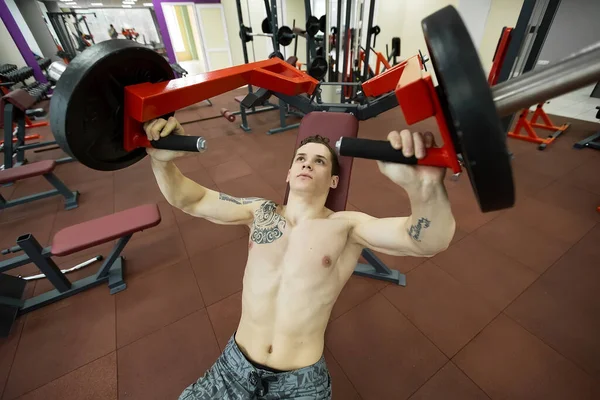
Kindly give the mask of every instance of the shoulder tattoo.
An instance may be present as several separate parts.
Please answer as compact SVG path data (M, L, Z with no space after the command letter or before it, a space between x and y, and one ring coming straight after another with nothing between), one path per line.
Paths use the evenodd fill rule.
M223 193L219 193L219 199L224 201L228 201L239 205L244 205L252 203L257 201L264 200L262 199L257 197L239 198L228 195Z
M252 241L258 244L266 244L271 243L280 238L283 234L286 224L285 218L277 213L277 204L272 201L265 201L255 213L255 217L251 237Z

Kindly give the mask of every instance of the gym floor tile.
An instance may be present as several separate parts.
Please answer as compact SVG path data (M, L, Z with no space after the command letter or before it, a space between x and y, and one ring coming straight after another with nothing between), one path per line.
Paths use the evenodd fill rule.
M596 194L561 181L563 180L558 180L548 186L536 194L535 198L540 201L563 209L591 221L600 221L600 214L596 209L600 203L600 197Z
M214 138L210 140L209 145L210 150L197 155L198 160L203 167L207 169L232 161L239 160L239 156L233 149L235 142L228 137L224 136L222 137Z
M72 400L92 399L95 400L117 400L117 360L116 351L109 354L79 368L23 396L18 398L18 400L45 400L49 399Z
M478 336L454 357L453 362L493 399L536 400L544 400L585 399L589 398L591 387L590 377L572 363L511 319L501 314Z
M510 209L505 212L506 217L529 227L542 231L547 234L555 237L567 243L572 244L576 242L595 225L596 221L532 198L523 198L516 204L514 208Z
M433 263L428 261L417 268L406 276L409 283L406 287L386 287L381 293L417 327L422 332L436 344L450 358L466 344L492 320L499 313L500 309L494 307Z
M281 196L257 174L253 172L251 174L224 182L218 184L219 190L222 192L235 197L256 197L265 199L275 201Z
M86 364L110 353L116 349L115 336L115 307L114 298L106 291L92 290L77 295L77 301L67 306L42 315L28 314L23 330L10 375L6 386L4 398L11 399L44 385Z
M157 203L166 199L160 190L153 175L150 177L145 176L145 173L141 173L139 177L132 177L126 181L123 179L115 177L115 187L120 188L115 191L115 210L119 211L138 206L139 205L151 203Z
M515 204L527 196L534 196L556 180L554 177L522 167L512 168L515 191Z
M221 300L242 289L242 283L248 252L248 238L244 237L214 249L202 252L191 258L191 264L201 291L203 299L206 305L211 305Z
M442 367L448 360L416 327L388 302L384 296L378 293L331 323L326 332L326 345L356 389L364 400L406 399Z
M352 275L342 290L338 298L333 307L330 318L330 322L334 320L351 309L374 295L379 291L377 286L374 284L375 280L355 275Z
M449 274L467 288L474 292L498 309L502 310L538 278L538 274L524 265L489 246L484 242L471 235L452 245L445 251L432 258L432 262Z
M513 161L513 167L516 169L523 169L536 172L556 178L560 178L564 176L574 169L586 162L589 158L594 156L588 152L580 152L575 150L565 151L565 149L558 148L551 145L542 151L531 151L525 156L516 157ZM533 143L532 147L537 147Z
M55 175L73 191L78 189L79 184L114 176L114 171L101 171L92 169L78 162L74 161L57 165L54 171Z
M116 299L117 333L117 347L120 348L163 327L205 307L189 261L186 260L179 263L159 270L129 282L127 289L117 294Z
M208 172L213 181L218 185L221 183L248 175L252 173L252 168L244 161L239 157L235 159L209 168L208 167Z
M220 351L205 310L200 310L137 341L125 347L118 350L118 387L120 399L136 399L153 400L176 399L186 387L193 383L202 376L219 357Z
M449 400L489 400L490 398L461 371L450 361L442 368L413 395L408 400L436 400L440 399Z
M460 187L447 189L453 215L454 215L457 228L458 228L465 232L470 233L474 231L478 228L502 214L502 211L489 212L485 213L481 212L476 199L471 189L467 190Z
M360 396L329 350L325 346L324 355L331 379L332 393L332 400L361 400Z
M501 215L483 226L473 233L475 237L512 258L524 264L539 273L543 272L551 265L559 259L570 247L571 243L560 239L542 230L529 227L523 222L509 218L505 215Z
M0 223L11 223L20 224L22 219L35 218L39 219L49 215L53 215L59 210L64 210L64 197L60 196L54 196L36 201L35 202L22 204L4 209L0 215ZM6 200L14 200L21 197L29 195L30 194L23 195L19 193L19 187L16 186L10 198ZM47 191L54 189L50 186L43 186L37 193ZM14 185L18 185L25 181L20 181ZM36 193L35 191L29 194Z
M220 348L223 351L227 343L236 330L238 326L241 315L242 307L242 292L240 291L211 305L207 308L208 314Z
M591 192L597 195L600 195L600 175L597 173L600 169L600 154L593 154L594 157L590 158L587 162L574 169L562 178L561 182L572 185Z
M598 294L600 290L600 270L597 257L590 258L573 248L554 265L517 299L505 312L518 323L556 350L575 363L591 375L600 375L600 320L598 316L600 301Z
M0 338L0 399L6 399L7 397L2 396L12 367L14 359L25 322L25 318L18 318L14 323L8 336L4 338Z
M234 225L222 225L210 222L207 220L199 218L194 218L179 224L179 229L187 250L187 255L192 258L204 251L213 249L236 240L240 238L248 235L248 228L244 226Z
M155 231L149 230L147 235L141 235L137 237L134 235L121 254L125 257L126 264L125 271L125 278L127 282L138 277L153 271L182 262L187 258L186 248L178 227L174 227Z

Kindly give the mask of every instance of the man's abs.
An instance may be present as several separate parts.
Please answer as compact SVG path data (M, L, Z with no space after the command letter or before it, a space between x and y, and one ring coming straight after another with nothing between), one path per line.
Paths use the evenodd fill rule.
M242 315L236 335L236 342L251 361L279 370L293 370L314 364L322 356L324 344L324 334L332 308L343 286L351 274L361 250L347 243L348 229L342 221L314 220L293 228L288 227L278 239L269 243L256 243L251 238L248 262L245 270L242 303Z

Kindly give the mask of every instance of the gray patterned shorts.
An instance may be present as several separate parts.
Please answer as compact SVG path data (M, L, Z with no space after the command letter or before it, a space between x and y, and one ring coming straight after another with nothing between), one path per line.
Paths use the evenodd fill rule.
M199 400L216 399L239 400L253 399L268 400L290 399L301 400L330 400L332 393L330 375L323 356L315 364L296 370L281 372L272 372L253 365L244 355L236 344L234 334L230 339L223 352L213 366L196 382L185 389L180 396L178 400Z

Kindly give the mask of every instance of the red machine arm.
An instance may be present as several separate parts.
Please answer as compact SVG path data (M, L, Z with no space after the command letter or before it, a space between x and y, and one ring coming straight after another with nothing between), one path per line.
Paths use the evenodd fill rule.
M302 72L278 58L251 63L160 83L144 83L125 87L125 114L124 129L125 149L130 151L138 147L146 147L150 145L142 129L142 123L245 85L249 84L288 95L296 95L304 93L312 94L318 84L317 80Z

